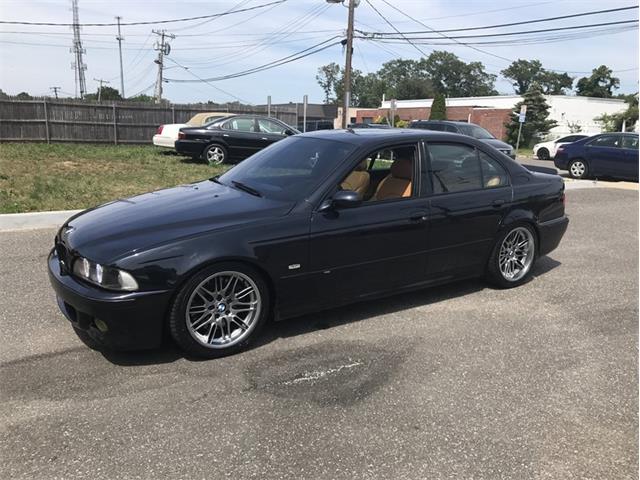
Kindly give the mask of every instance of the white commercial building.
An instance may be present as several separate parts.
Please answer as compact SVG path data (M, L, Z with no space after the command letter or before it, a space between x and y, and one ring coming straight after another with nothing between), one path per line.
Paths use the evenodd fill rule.
M627 106L624 100L618 99L599 98L579 96L559 95L546 95L545 97L550 107L549 118L556 121L558 126L550 131L552 137L558 137L572 132L572 127L580 127L581 133L590 134L600 133L603 125L595 119L605 114L614 114L626 110ZM522 97L518 95L502 95L498 96L446 98L447 107L468 107L498 109L513 109L516 103L521 101ZM412 108L431 108L432 99L417 99L415 100L399 100L395 101L397 110ZM383 101L380 108L391 108L391 101Z

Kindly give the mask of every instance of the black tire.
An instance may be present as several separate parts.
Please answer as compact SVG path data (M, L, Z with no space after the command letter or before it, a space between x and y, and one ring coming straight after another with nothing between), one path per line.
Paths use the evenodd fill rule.
M538 244L537 246L538 238L536 233L532 226L523 222L519 222L504 229L498 236L488 261L486 272L486 277L489 282L499 288L506 289L516 287L525 283L531 278L533 267L537 258ZM529 239L532 243L529 253L531 258L527 265L526 271L521 277L514 279L507 279L500 267L500 251L503 244L507 238L516 231L524 233L523 229L527 231L529 235Z
M262 275L253 268L245 264L237 262L221 262L205 268L197 272L182 286L171 305L168 322L171 335L180 348L192 355L205 358L215 358L234 354L247 348L250 343L258 336L259 332L266 322L269 315L271 302L269 289ZM218 322L212 319L213 316L224 315L218 313L217 307L223 302L227 302L227 299L221 300L214 306L208 307L211 316L206 320L214 331L210 336L206 347L202 339L197 340L196 336L202 332L193 333L187 323L187 309L191 300L196 298L195 290L202 286L206 279L223 274L239 273L239 275L250 279L257 292L259 303L254 317L246 330L241 328L227 320L220 319L222 333L226 327L231 339L234 333L241 332L238 336L246 336L226 347L221 344L216 345L210 342L215 339ZM227 307L231 311L233 301L229 299ZM207 288L211 285L206 283Z
M548 160L550 159L550 155L548 149L544 148L542 148L538 150L537 154L537 158L541 160Z
M571 161L568 166L568 170L570 178L578 179L582 179L587 178L588 174L588 166L586 161L580 158Z
M222 144L214 143L207 146L204 150L202 154L202 159L208 163L212 166L217 166L222 165L228 162L228 153L226 148Z

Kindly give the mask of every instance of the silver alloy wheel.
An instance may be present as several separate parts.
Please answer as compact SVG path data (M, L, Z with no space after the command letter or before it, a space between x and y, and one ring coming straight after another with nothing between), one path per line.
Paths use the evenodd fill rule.
M220 146L214 146L207 149L206 154L206 158L207 162L211 165L219 165L224 163L225 157L225 152Z
M528 272L531 267L535 253L535 241L531 232L526 227L517 227L506 236L501 244L498 258L500 271L503 277L508 281L514 282L523 278Z
M573 177L577 178L581 178L585 173L586 172L586 168L585 164L581 161L575 161L571 164L570 169L570 171Z
M237 271L222 271L208 277L197 286L192 293L187 304L185 315L185 319L188 331L197 342L208 348L216 349L227 348L240 342L249 336L258 322L262 304L260 293L256 284L249 276Z

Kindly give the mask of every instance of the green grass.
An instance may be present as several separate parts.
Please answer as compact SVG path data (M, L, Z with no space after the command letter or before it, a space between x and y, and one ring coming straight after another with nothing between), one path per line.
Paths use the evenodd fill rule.
M67 144L3 143L0 147L0 213L10 213L88 208L111 200L162 188L209 178L224 171L227 167L214 167L150 146L116 146Z

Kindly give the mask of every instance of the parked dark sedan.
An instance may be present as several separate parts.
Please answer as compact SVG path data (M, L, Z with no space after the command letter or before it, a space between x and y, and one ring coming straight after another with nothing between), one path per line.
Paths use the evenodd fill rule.
M638 172L639 166L638 151L639 135L635 133L607 133L593 136L565 145L558 147L554 161L556 167L563 170L567 170L572 178L607 177L625 179L638 180Z
M464 278L484 276L502 289L520 285L530 277L534 261L557 247L569 223L564 213L564 183L559 176L531 172L483 143L466 136L424 131L366 129L321 131L292 136L261 151L217 178L112 202L74 216L65 223L55 237L55 246L48 258L49 275L61 310L80 334L112 348L157 347L166 328L181 347L192 354L208 357L226 355L246 347L271 315L278 320L321 309Z
M205 160L209 163L215 165L231 162L238 162L250 156L273 143L300 132L292 127L274 118L249 115L234 115L221 118L201 127L181 128L175 146L176 152L193 157Z
M410 128L416 128L455 133L457 133L475 138L495 148L515 160L515 153L511 145L497 139L489 132L485 129L475 124L459 121L433 120L415 120L410 123Z

